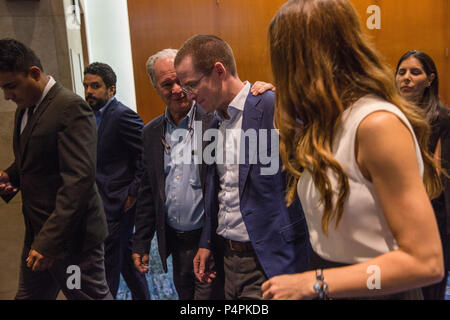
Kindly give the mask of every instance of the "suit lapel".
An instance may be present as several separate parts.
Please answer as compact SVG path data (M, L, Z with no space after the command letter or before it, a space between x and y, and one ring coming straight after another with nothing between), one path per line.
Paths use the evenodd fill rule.
M158 124L154 127L153 132L153 136L152 151L155 168L155 173L157 185L162 187L159 190L161 199L163 199L163 203L165 203L165 185L164 162L164 154L165 150L161 140L165 133L165 120L163 115Z
M20 132L20 124L21 123L17 122L18 129L20 137L19 138L20 143L19 144L20 152L22 160L23 160L28 143L34 128L42 115L46 110L58 91L62 88L58 83L55 83L36 110L31 120L24 129L21 135ZM20 122L21 122L24 110L20 118Z
M100 141L106 126L107 126L109 117L110 117L116 107L117 101L115 98L114 99L106 109L103 114L101 119L100 126L98 129L98 140Z
M109 119L113 113L113 112L116 107L117 100L115 98L106 109L103 114L101 119L100 126L97 131L97 163L102 163L102 156L103 152L101 152L102 150L103 141L102 137L106 127L108 124Z
M22 149L20 146L20 135L21 121L25 112L26 109L17 109L15 116L14 124L13 143L13 149L16 161L16 163L20 171L21 165L22 153Z
M195 117L195 121L201 121L202 123L202 131L200 139L201 139L201 150L197 151L202 153L201 156L202 161L201 162L198 166L200 174L200 178L203 190L204 190L204 186L206 178L206 165L203 160L203 151L205 148L207 144L207 142L203 140L204 134L207 129L208 129L212 119L212 115L205 112L201 107L202 106L198 106L196 112ZM196 136L194 133L194 137Z
M204 182L202 185L202 189L205 196L208 188L208 190L211 194L216 195L218 194L219 186L219 179L217 173L217 165L215 161L209 165L205 164L204 158L202 162L204 169ZM210 129L219 129L220 125L220 121L215 117L211 116L211 120L209 122L207 126L204 126L205 130ZM214 142L208 141L203 141L203 151L207 145ZM214 159L216 156L216 149L213 149L211 155ZM214 178L213 182L209 177L213 174ZM210 182L209 186L206 185L206 181ZM205 206L207 203L205 201Z
M216 118L214 118L210 123L208 129L216 129L218 130L220 126L220 121ZM203 148L204 150L206 146L214 142L210 141L204 141L203 144ZM214 160L216 158L216 149L213 149L212 152L211 156L212 156ZM216 166L216 162L214 161L213 166ZM217 143L216 141L215 143Z
M249 129L255 129L257 136L261 125L261 120L263 115L262 110L259 110L256 106L262 98L258 96L254 97L250 92L245 103L243 114L242 125L242 129L244 132ZM249 160L256 156L255 152L258 148L251 148L255 151L250 154L248 146L245 149L245 162L239 166L239 195L241 199L242 195L251 165ZM241 144L246 142L241 135Z

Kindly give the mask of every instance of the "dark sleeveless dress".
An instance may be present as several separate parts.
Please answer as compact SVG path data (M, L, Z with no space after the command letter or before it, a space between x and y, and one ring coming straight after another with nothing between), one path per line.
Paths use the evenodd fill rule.
M450 269L450 194L450 180L443 175L441 175L444 191L440 196L432 201L433 208L435 213L443 247L445 266L445 275L443 280L436 284L429 286L423 288L424 300L444 300L448 274ZM438 117L431 123L432 132L430 137L429 148L430 152L434 155L439 140L441 140L441 165L450 175L450 109L440 105Z

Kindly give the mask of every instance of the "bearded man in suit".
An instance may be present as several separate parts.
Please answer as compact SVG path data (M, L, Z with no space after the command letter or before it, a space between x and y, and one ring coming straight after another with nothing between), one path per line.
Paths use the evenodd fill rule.
M109 235L105 242L105 264L107 281L111 292L114 297L117 295L121 273L131 293L133 300L150 300L150 295L146 278L135 269L131 256L131 239L133 232L135 213L135 204L141 175L142 131L144 124L138 114L115 98L117 76L110 66L104 63L94 62L85 68L83 82L86 100L93 110L96 118L98 134L97 161L97 171L96 180L103 203L108 225Z

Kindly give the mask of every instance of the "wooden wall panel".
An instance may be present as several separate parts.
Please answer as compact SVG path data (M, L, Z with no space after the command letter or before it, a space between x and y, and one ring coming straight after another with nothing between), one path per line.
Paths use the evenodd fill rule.
M240 78L251 81L262 80L271 81L271 75L267 41L267 33L269 22L278 9L285 1L280 0L128 0L128 6L138 111L146 123L164 111L164 106L151 85L145 70L145 61L152 54L166 47L179 48L186 39L197 33L210 33L218 35L229 43L234 50ZM361 22L379 51L384 55L387 62L394 68L401 55L410 49L422 50L430 54L436 62L440 79L440 92L443 99L450 106L450 85L448 48L450 32L446 23L449 19L449 0L351 0L361 18ZM368 30L365 24L370 15L366 11L369 5L378 5L381 10L381 30Z
M441 98L450 106L450 75L449 77L450 66L448 49L450 45L448 20L449 22L449 0L351 0L359 14L364 27L369 16L366 12L367 8L371 5L378 5L381 10L381 30L369 30L365 28L373 41L376 47L383 55L386 61L394 71L400 57L408 51L414 49L426 52L432 57L436 64L439 73L440 89Z
M218 30L216 1L208 0L128 0L129 23L135 80L137 111L146 123L162 113L165 107L160 98L156 93L146 73L145 64L149 56L165 48L179 48L187 38L198 33L208 33L217 34Z
M269 55L268 36L268 26L273 17L280 7L285 1L281 0L264 1L252 0L243 1L241 0L222 0L219 5L219 31L218 36L228 42L233 49L240 78L252 82L259 80L271 81L272 78Z

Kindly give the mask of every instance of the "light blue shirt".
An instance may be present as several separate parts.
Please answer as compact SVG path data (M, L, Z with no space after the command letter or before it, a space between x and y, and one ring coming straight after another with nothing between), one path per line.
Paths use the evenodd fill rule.
M100 126L102 118L104 112L111 103L115 98L116 97L112 97L112 98L108 100L108 101L103 107L98 110L94 110L95 118L96 116L97 129L97 131Z
M190 231L202 228L204 223L204 212L202 188L201 184L199 166L195 164L193 153L195 142L194 133L196 130L193 111L196 108L192 107L187 116L179 122L178 127L174 124L167 108L165 114L166 127L165 134L165 144L171 148L165 147L164 158L165 188L166 200L165 205L165 209L167 213L167 223L171 228L182 231ZM189 126L192 126L193 130L189 133ZM176 141L172 140L173 135L177 137Z

